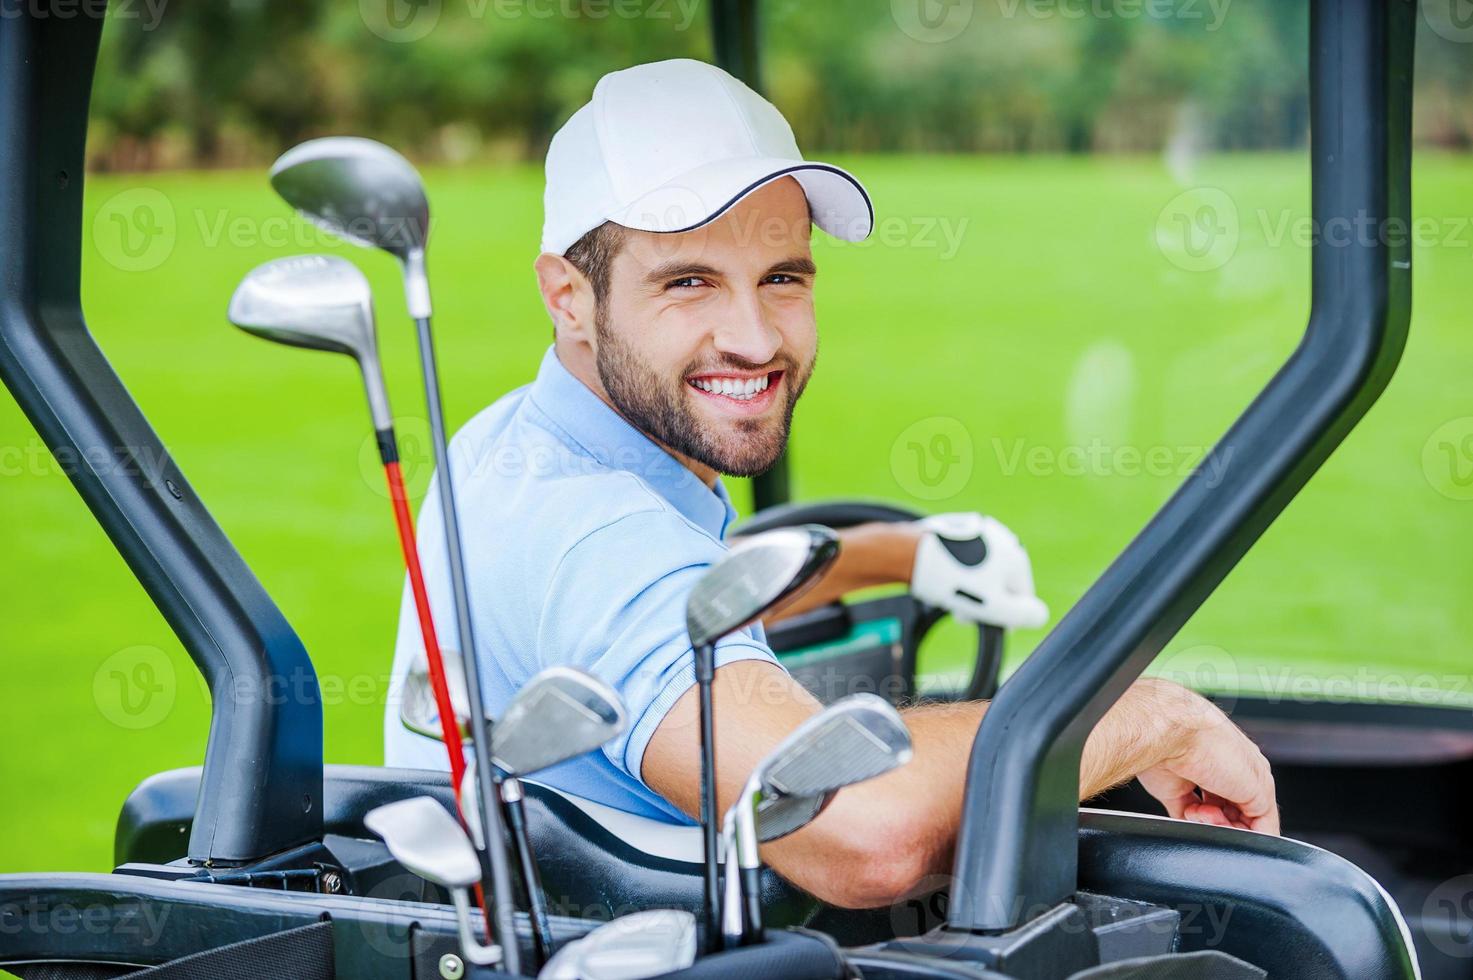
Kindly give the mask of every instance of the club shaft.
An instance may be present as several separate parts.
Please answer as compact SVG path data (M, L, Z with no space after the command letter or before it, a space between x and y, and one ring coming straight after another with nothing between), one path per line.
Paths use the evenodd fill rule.
M480 682L480 660L472 626L463 553L444 416L430 318L415 319L432 445L439 478L438 486L459 641L464 657L466 686L471 712L471 745L477 769L477 799L470 805L480 805L494 904L495 934L504 951L504 964L509 973L520 973L520 952L515 926L510 870L504 846L505 836L497 793L489 773L493 772L489 754L489 717Z
M400 541L415 603L444 742L447 749L454 797L463 822L465 807L476 802L461 800L461 786L465 767L464 752L442 655L434 625L432 612L418 551L414 525L402 476L396 436L391 427L376 431L377 440L384 465ZM478 882L474 888L476 903L483 913L489 933L493 919L482 887Z
M440 720L442 733L446 746L452 780L457 800L465 766L462 745L441 651L436 634L416 543L413 521L396 452L392 458L384 451L385 471L403 555L417 612L431 684ZM393 432L380 433L380 448L394 445Z
M507 826L516 851L526 898L538 968L545 964L552 951L552 934L548 909L534 852L532 848L526 818L523 792L515 779L502 780L501 791L506 808Z
M699 698L701 773L701 821L704 855L704 879L703 923L707 952L719 949L720 925L719 919L720 899L720 885L718 865L718 842L714 721L714 711L712 690L714 678L714 646L706 645L694 651Z

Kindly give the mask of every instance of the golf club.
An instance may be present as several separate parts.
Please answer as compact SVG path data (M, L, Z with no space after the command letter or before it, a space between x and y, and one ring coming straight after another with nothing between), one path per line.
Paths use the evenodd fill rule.
M546 962L552 951L552 935L546 899L526 823L523 788L519 779L599 748L624 730L627 718L621 700L613 689L585 672L564 666L555 666L540 672L519 690L492 732L493 776L506 809L507 823L519 862L539 965ZM469 823L473 839L479 841L483 829L473 818ZM467 771L466 780L474 780L474 771Z
M701 768L701 819L704 853L704 889L703 920L706 950L715 950L719 941L718 911L721 901L718 862L719 830L716 824L716 795L714 713L712 701L716 643L725 636L749 624L797 597L817 580L839 554L839 540L830 529L813 524L780 528L742 539L694 585L687 603L687 628L692 645L699 700Z
M376 141L345 136L310 140L284 153L271 168L270 178L275 191L305 218L353 244L385 250L401 263L408 312L415 322L436 470L460 650L465 660L466 689L473 719L489 717L480 679L480 660L472 626L451 463L431 327L431 302L426 267L426 246L429 229L429 204L418 172L399 153ZM506 950L507 968L518 973L519 958L511 909L511 882L507 856L501 847L501 816L490 780L480 780L476 796L486 825L492 828L486 850L496 908L496 932ZM472 755L482 773L490 772L489 753L478 724L471 729Z
M657 909L629 914L609 922L563 947L538 974L539 980L638 980L661 976L688 968L695 962L697 947L695 916L681 910Z
M723 832L727 847L727 879L722 921L723 938L728 945L761 942L762 932L759 844L798 830L801 824L786 818L781 826L763 827L763 803L789 798L804 800L825 799L843 788L881 775L907 763L913 754L909 732L894 706L872 694L859 694L840 700L804 722L755 767L740 796L725 816Z
M444 733L438 704L427 668L416 663L408 670L400 696L400 721L407 730L443 742ZM469 709L463 681L463 665L457 651L442 648L441 653L457 730L465 738L468 727Z
M429 690L447 750L454 785L458 787L465 767L446 670L433 622L415 539L414 527L400 467L398 448L377 348L371 290L365 277L352 263L337 257L311 255L279 259L260 265L245 276L233 294L227 314L230 322L244 331L277 343L349 355L358 363L365 388L379 452L388 483L399 538L417 610L426 656Z
M461 948L466 960L477 965L496 964L504 958L503 950L495 945L484 945L477 941L471 928L468 889L480 881L480 861L459 823L431 797L423 796L395 802L372 809L364 817L365 826L383 839L393 857L410 872L449 890L455 908Z

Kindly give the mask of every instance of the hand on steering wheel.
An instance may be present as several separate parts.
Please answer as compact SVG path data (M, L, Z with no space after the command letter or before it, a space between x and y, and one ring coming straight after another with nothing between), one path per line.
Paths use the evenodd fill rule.
M926 531L917 549L910 591L919 600L943 609L968 622L989 624L1008 629L1042 627L1048 620L1048 607L1035 594L1030 559L1016 535L998 520L978 513L964 512L930 516L917 523Z

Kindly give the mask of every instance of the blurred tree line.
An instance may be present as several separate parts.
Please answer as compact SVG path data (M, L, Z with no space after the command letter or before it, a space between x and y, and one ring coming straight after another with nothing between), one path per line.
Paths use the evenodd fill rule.
M537 159L556 128L588 95L600 74L634 63L675 56L712 57L705 0L114 0L103 39L89 148L95 168L113 169L254 164L305 137L335 132L374 135L420 157L455 160L489 157ZM1285 148L1303 144L1308 121L1305 0L767 0L762 7L765 85L810 150L953 152L1154 152L1180 145L1203 149ZM1466 149L1473 136L1473 26L1463 38L1449 6L1465 0L1424 0L1417 78L1417 131L1422 142Z

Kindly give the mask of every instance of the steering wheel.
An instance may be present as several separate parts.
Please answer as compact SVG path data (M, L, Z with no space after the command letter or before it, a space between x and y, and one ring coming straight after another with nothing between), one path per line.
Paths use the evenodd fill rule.
M885 692L894 702L918 697L916 682L916 655L921 640L948 613L907 594L849 603L836 603L780 621L768 630L768 642L800 680L813 680L812 674L804 678L805 651L841 643L862 624L891 619L900 621L899 636L886 648L869 657L859 655L849 659L855 674L886 668L897 681L895 692ZM810 503L789 503L766 508L732 529L731 536L757 533L781 527L812 523L839 530L867 523L898 523L918 520L927 516L904 507L865 501L838 500ZM1004 647L1005 630L995 625L979 624L975 663L968 683L960 689L925 694L926 700L956 701L990 699L996 692ZM829 677L815 693L822 700L832 700L825 696Z

